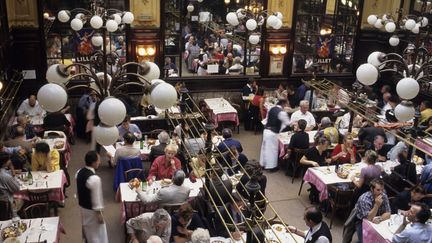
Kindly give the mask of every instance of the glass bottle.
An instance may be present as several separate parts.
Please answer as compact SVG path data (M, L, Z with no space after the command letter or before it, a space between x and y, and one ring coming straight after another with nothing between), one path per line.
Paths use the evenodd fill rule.
M27 180L29 185L32 185L33 183L33 177L31 171L31 170L28 171Z

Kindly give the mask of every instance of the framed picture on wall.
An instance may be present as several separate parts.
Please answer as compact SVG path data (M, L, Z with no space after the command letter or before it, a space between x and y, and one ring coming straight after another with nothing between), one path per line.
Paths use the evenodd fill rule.
M270 75L282 75L283 67L283 56L275 56L271 55L270 58L269 76Z

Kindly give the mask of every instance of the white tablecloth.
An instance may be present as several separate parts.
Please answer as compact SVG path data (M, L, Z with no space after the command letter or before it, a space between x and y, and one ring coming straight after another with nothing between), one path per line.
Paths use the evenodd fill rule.
M27 224L27 230L22 233L17 239L22 243L27 242L41 242L45 240L50 243L58 242L59 234L59 217L50 217L46 218L26 219L20 220ZM6 221L0 221L0 229L2 230L6 227L12 225L12 220Z
M223 98L209 98L211 99L206 99L204 100L210 109L212 109L214 114L217 115L225 113L237 113L237 111L228 101Z
M144 142L143 147L143 149L140 149L140 141L135 141L133 145L134 148L139 148L141 153L141 157L144 157L149 155L151 150L151 148L153 145L147 145L149 144ZM107 153L108 157L113 158L115 154L116 148L118 148L125 145L124 144L123 142L118 142L117 141L116 146L115 148L114 145L103 146ZM154 145L159 145L159 141L157 140L155 140L155 144Z
M391 242L394 234L403 221L403 216L394 214L389 219L385 220L378 224L375 224L363 218L363 233L363 242L384 243ZM410 225L406 226L410 228Z

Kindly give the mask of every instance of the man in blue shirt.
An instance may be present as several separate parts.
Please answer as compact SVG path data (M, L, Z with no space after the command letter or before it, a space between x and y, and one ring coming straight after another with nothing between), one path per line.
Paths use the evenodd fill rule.
M392 242L397 243L402 242L411 243L432 243L432 225L426 223L430 217L431 213L430 208L426 204L420 203L414 203L411 207L405 216L402 224L397 230L393 237ZM410 226L406 226L411 222Z
M124 120L120 126L118 126L119 136L120 139L122 139L124 134L127 132L134 134L137 139L137 140L141 140L142 136L142 134L139 128L136 124L132 124L130 123L131 119L130 116L127 115Z
M237 150L237 151L241 153L243 150L241 143L237 140L232 138L232 133L231 129L227 128L226 128L222 130L222 135L224 139L224 141L220 141L222 142L217 146L217 148L220 152L224 152L228 150L229 147L235 146Z

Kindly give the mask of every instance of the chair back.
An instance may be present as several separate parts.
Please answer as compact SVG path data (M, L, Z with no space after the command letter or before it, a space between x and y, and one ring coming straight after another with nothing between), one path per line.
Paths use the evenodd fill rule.
M31 203L40 202L49 202L49 194L50 194L52 190L50 189L46 190L42 190L34 191L27 190L27 194Z
M300 163L301 158L302 158L309 149L310 148L304 149L300 149L296 148L292 151L294 152L294 157L295 161L293 162L298 163Z
M353 194L355 189L354 188L342 189L338 187L333 185L329 185L328 189L330 194L334 194L334 198L330 198L331 203L335 205L339 208L349 208L351 204Z
M130 169L124 172L125 179L126 181L130 181L131 179L136 178L141 179L139 180L144 181L145 179L144 169L136 168L132 169Z
M131 201L133 202L127 201L123 201L123 203L125 214L125 219L126 221L130 219L138 216L144 213L149 212L153 212L157 210L158 208L159 207L155 204L149 203L150 204L145 204L140 201Z
M133 157L135 158L128 158L120 159L117 164L116 169L115 175L113 183L113 191L117 191L119 184L123 182L126 182L125 172L131 169L136 169L134 168L143 169L143 164L142 166L141 158L137 157Z
M172 214L178 211L178 210L183 203L168 203L164 204L161 204L160 207L161 208L165 209L169 214Z
M0 221L3 221L8 220L12 218L12 206L9 200L3 201L4 200L0 200L0 209L1 207L0 214Z
M40 202L39 203L35 203L28 205L30 206L25 207L23 211L25 220L26 219L37 218L50 217L49 204L48 202L43 202L45 203Z
M263 198L263 199L255 201L255 206L260 210L257 210L257 214L260 215L264 215L268 203L267 199Z

